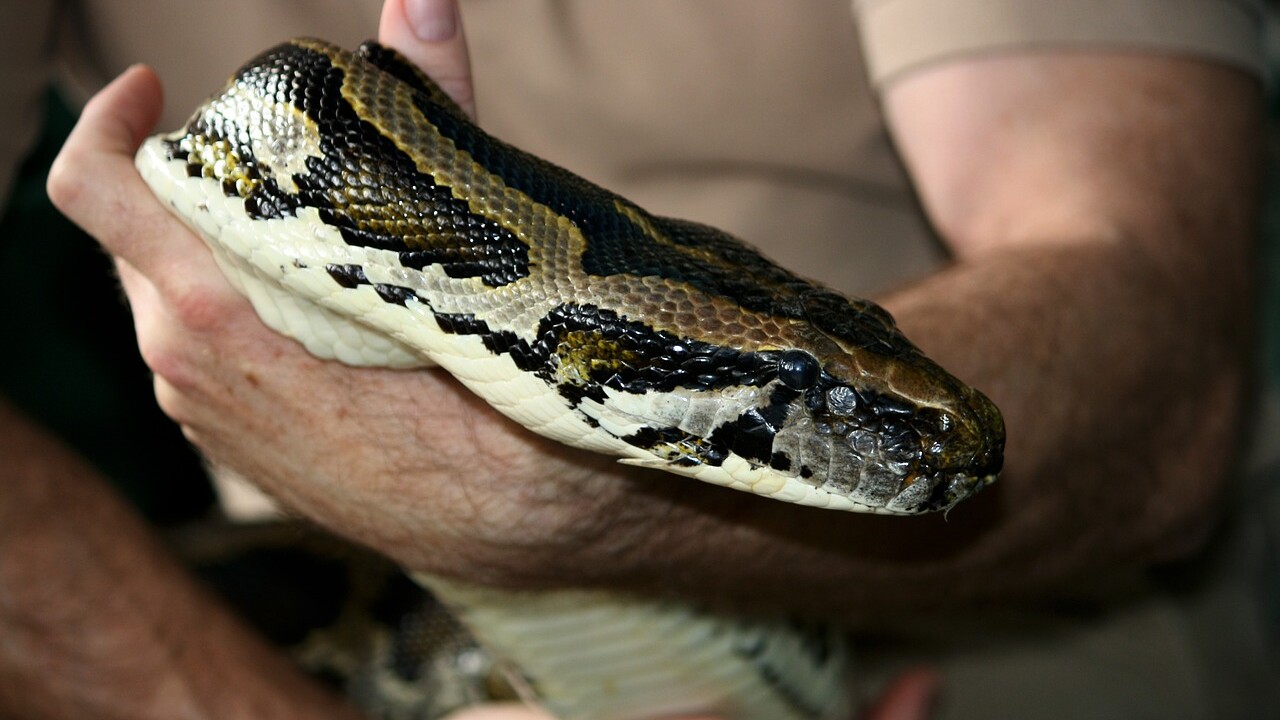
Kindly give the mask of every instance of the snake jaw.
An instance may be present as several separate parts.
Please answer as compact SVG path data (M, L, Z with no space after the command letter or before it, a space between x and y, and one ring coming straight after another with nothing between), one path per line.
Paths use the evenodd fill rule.
M1004 425L1000 413L986 396L975 390L966 388L951 410L938 411L935 420L936 434L926 437L927 449L923 454L925 467L939 479L927 509L948 510L995 481L1003 465Z

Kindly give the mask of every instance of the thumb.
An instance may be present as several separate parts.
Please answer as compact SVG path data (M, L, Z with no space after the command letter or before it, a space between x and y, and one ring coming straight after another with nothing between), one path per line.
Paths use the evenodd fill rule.
M430 77L474 120L476 114L475 101L469 55L457 0L385 0L379 27L379 41L404 55Z

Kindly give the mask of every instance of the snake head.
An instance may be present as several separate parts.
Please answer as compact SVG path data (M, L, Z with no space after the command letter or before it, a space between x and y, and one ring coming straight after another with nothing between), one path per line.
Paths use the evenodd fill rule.
M775 437L774 447L799 460L798 478L817 484L820 490L847 497L875 512L909 514L949 508L994 481L1002 466L1005 431L1001 412L985 395L957 379L922 353L902 335L887 312L868 301L852 300L824 291L806 300L808 319L816 336L807 346L783 351L776 356L778 385L797 394L786 422Z
M822 362L806 351L792 350L779 354L779 384L800 393L803 410L795 413L774 443L793 446L792 452L802 458L798 474L827 492L848 497L874 511L909 514L949 508L994 481L1003 463L1004 424L998 408L983 394L959 381L923 355L897 356L892 363L863 355L841 355Z
M633 428L637 420L643 428L618 437L650 455L625 461L659 468L776 499L834 509L891 514L912 514L948 509L995 480L1003 462L1004 424L999 410L984 394L966 385L924 355L899 332L889 315L876 305L816 287L802 309L787 310L791 319L776 332L792 340L787 346L749 350L671 338L634 323L610 333L631 351L594 354L588 362L561 363L560 367L608 366L599 376L598 403L581 403L603 426ZM642 372L623 371L630 364L646 368ZM565 357L572 357L583 346L580 342ZM574 377L588 377L593 373L579 370Z

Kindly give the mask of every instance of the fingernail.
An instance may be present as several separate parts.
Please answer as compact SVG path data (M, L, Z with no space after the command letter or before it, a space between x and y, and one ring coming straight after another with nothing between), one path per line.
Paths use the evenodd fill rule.
M453 38L457 31L456 6L454 0L404 0L404 12L407 20L415 35L424 42L440 42Z

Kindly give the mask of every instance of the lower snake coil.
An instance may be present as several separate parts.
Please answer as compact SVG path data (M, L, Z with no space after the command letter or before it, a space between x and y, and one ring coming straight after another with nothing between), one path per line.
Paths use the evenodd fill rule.
M354 365L405 368L439 365L510 419L555 441L715 484L802 505L876 513L911 514L951 507L994 480L1003 460L1004 426L996 406L929 360L899 332L889 314L869 301L852 299L793 275L720 230L690 222L653 216L627 200L486 135L424 74L391 50L370 42L354 52L302 38L268 51L246 65L176 133L148 139L137 154L137 167L156 195L208 243L221 269L271 328L299 341L313 354ZM827 719L848 712L848 653L838 629L786 619L730 617L689 605L592 591L513 594L425 576L420 580L447 602L549 712L564 720L636 720L697 711L745 720Z

